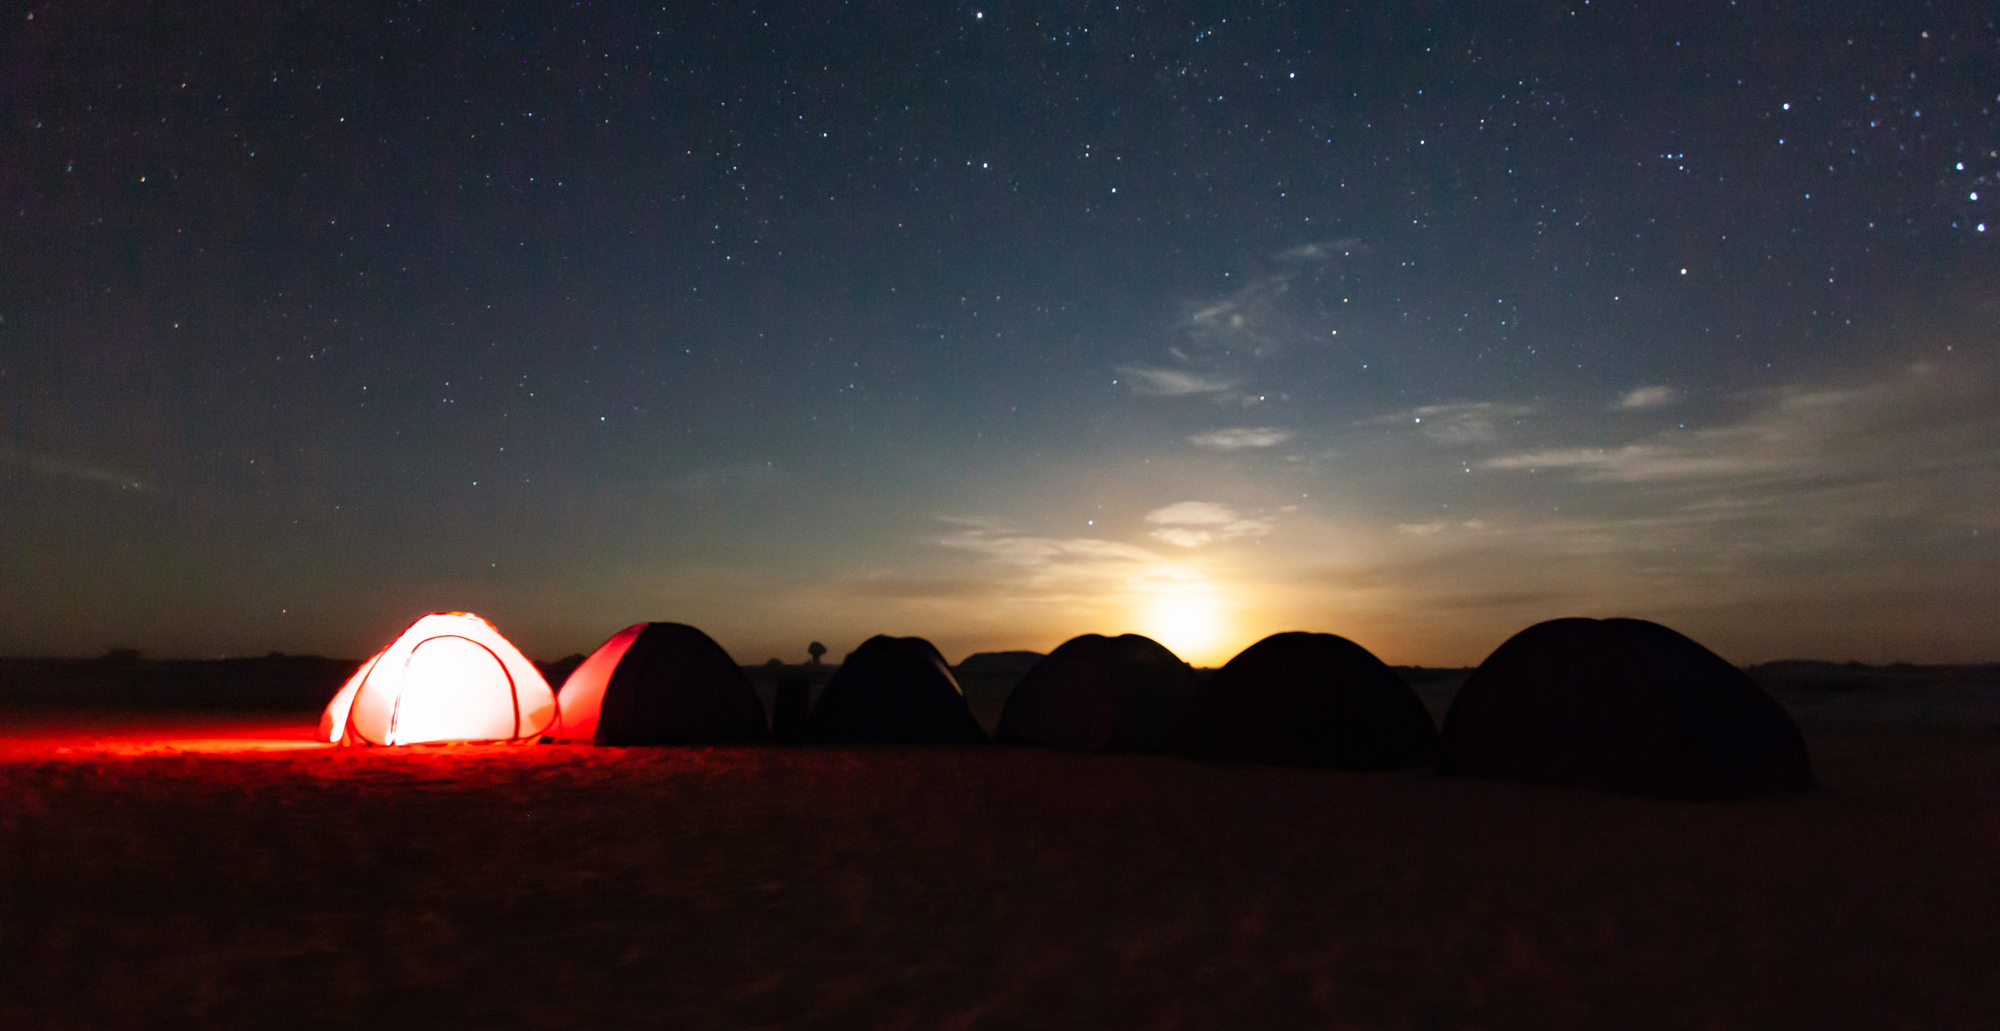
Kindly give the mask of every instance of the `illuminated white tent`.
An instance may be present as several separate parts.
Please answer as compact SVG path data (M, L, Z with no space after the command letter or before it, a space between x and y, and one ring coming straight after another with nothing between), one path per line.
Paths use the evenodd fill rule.
M399 745L446 741L531 741L556 719L555 695L536 667L484 619L469 613L432 613L419 619L354 674L331 701L321 717L318 738L348 745Z

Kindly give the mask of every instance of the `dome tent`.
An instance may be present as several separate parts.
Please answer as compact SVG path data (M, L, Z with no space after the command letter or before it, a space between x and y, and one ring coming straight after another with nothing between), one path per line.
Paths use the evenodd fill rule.
M320 720L319 739L350 745L399 745L448 741L510 741L536 738L556 715L555 697L538 670L488 622L468 612L433 613L420 618L355 672L328 705Z
M1190 667L1165 647L1148 637L1129 633L1115 638L1089 634L1070 639L1033 665L1008 695L994 738L1000 741L1079 750L1117 752L1171 752L1177 748L1200 682Z
M722 647L697 628L676 622L638 623L611 637L569 675L558 694L560 715L548 733L556 741L590 741L602 745L666 745L757 741L767 737L765 710L747 676Z
M940 652L926 640L915 637L895 638L877 634L848 655L821 692L808 718L804 739L810 743L972 744L985 742L987 737L975 718Z
M1530 626L1501 645L1465 680L1444 720L1440 771L1465 776L1597 789L1667 798L1727 798L1812 787L1815 782L1804 739L1783 708L1741 671L1696 642L1664 626L1644 620L1565 618Z
M1428 710L1406 683L1372 653L1343 637L1321 633L1289 632L1272 635L1242 651L1208 679L1189 730L1189 751L1203 758L1334 767L1353 770L1387 769L1432 763L1437 755L1438 735Z

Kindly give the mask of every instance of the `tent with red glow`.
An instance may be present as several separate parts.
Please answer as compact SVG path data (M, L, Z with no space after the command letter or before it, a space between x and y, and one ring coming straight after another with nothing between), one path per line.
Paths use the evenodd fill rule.
M535 666L487 621L468 612L431 613L416 621L385 648L361 666L329 703L320 720L319 739L350 745L399 745L456 741L532 741L556 718L555 695Z
M558 696L560 716L548 733L555 741L588 741L603 745L674 745L757 741L767 737L766 713L753 685L726 651L700 629L677 622L638 623L615 634L580 664L565 681Z

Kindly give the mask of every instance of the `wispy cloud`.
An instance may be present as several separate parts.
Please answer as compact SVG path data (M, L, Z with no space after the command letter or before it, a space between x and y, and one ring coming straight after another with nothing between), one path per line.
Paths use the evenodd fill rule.
M1273 357L1290 344L1319 339L1287 318L1285 298L1302 279L1312 277L1325 264L1368 251L1357 237L1304 243L1272 254L1270 268L1233 281L1239 284L1226 295L1190 301L1174 328L1174 341L1165 351L1175 364L1170 367L1132 365L1119 368L1137 393L1161 396L1211 394L1221 401L1249 398L1238 390L1249 377L1242 371L1246 363Z
M1214 502L1184 501L1153 510L1144 519L1157 528L1149 532L1155 538L1185 548L1192 548L1215 542L1269 534L1275 525L1275 518L1246 516L1229 506Z
M1616 408L1628 410L1645 409L1663 407L1674 403L1678 398L1678 393L1672 387L1664 385L1654 385L1635 388L1622 394L1617 403Z
M1157 524L1210 526L1228 524L1240 518L1233 508L1219 503L1199 501L1183 501L1154 510L1146 514L1146 521Z
M1196 354L1265 357L1276 352L1287 335L1277 308L1296 280L1320 265L1367 251L1358 237L1304 243L1272 255L1276 269L1248 277L1239 288L1224 297L1195 303L1178 328Z
M728 493L747 494L765 493L782 485L785 478L785 470L769 462L747 462L699 468L668 481L663 487L670 493L705 495Z
M1693 430L1671 430L1625 444L1556 447L1495 457L1481 464L1495 470L1565 471L1584 481L1709 483L1863 477L1904 473L1936 464L1945 455L1965 456L1967 437L1983 438L1990 448L2000 427L2000 420L1983 413L1962 390L1947 390L1927 368L1919 367L1895 380L1857 388L1819 389L1792 387L1768 396L1764 403L1739 421Z
M1811 456L1764 451L1751 447L1737 450L1723 439L1726 435L1714 432L1689 433L1683 441L1629 445L1615 448L1591 447L1559 448L1497 457L1481 463L1486 469L1551 471L1572 470L1582 479L1633 482L1706 479L1715 480L1801 472Z
M1045 536L1029 533L997 519L981 517L952 517L942 520L955 529L936 542L947 548L972 554L997 571L985 578L994 596L1014 604L1083 605L1092 607L1143 589L1162 579L1186 575L1184 566L1144 547L1097 538Z
M1648 553L1665 568L1732 568L1735 564L1847 549L1860 564L1866 555L1890 556L1899 546L1922 552L2000 524L1993 505L2000 496L2000 412L1991 383L1974 376L1947 378L1920 366L1879 383L1837 389L1794 387L1763 395L1740 419L1696 430L1676 430L1617 445L1556 447L1503 455L1480 464L1489 470L1565 478L1584 488L1556 515L1492 517L1488 537L1509 539L1541 552L1580 554Z
M1160 561L1160 556L1137 546L1095 538L1060 538L1034 535L1013 528L997 520L975 517L948 517L942 520L959 528L939 542L946 547L974 552L994 561L1017 566L1054 568L1067 565L1115 563L1152 563Z
M1635 615L1661 620L1736 658L1771 657L1771 651L1839 654L1872 634L1888 634L1937 654L1966 654L1972 627L1990 615L1992 541L2000 535L2000 364L1954 357L1839 383L1807 382L1718 398L1676 394L1670 423L1611 415L1636 388L1544 406L1532 417L1496 417L1492 407L1440 406L1396 413L1406 424L1380 453L1401 462L1394 476L1415 477L1414 461L1430 471L1429 491L1403 496L1424 505L1349 511L1335 530L1350 534L1343 546L1321 546L1293 564L1340 598L1333 609L1361 631L1422 641L1457 635L1469 661L1531 621L1565 615ZM1437 463L1414 419L1460 427L1484 419L1499 436L1487 454ZM1286 536L1339 543L1338 531ZM1386 419L1361 427L1380 438Z
M1279 252L1273 256L1276 260L1298 262L1302 261L1321 262L1336 258L1368 253L1368 249L1358 236L1333 240L1307 243Z
M1511 424L1537 412L1535 406L1497 402L1463 402L1421 406L1366 420L1364 424L1402 424L1412 427L1429 439L1448 444L1490 444L1501 440L1503 424Z
M79 463L59 456L22 450L0 445L0 464L15 466L46 475L98 483L116 487L122 490L143 491L150 490L145 482L132 475Z
M1289 430L1270 427L1239 427L1222 429L1190 436L1189 441L1197 446L1218 451L1229 451L1276 446L1293 438L1295 434Z
M1231 379L1208 373L1190 370L1137 365L1123 365L1116 370L1129 384L1136 393L1169 397L1224 393L1232 391L1236 385Z

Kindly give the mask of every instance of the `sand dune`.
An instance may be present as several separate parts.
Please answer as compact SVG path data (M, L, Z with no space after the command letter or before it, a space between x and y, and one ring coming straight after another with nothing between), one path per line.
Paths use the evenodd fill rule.
M1424 770L1372 775L1007 748L632 749L484 746L372 749L304 748L308 719L104 717L81 727L49 716L6 724L0 777L0 1024L8 1027L397 1025L787 1027L1879 1028L2000 1026L2000 738L1990 729L1804 720L1824 787L1806 795L1733 804L1684 804L1443 778Z

